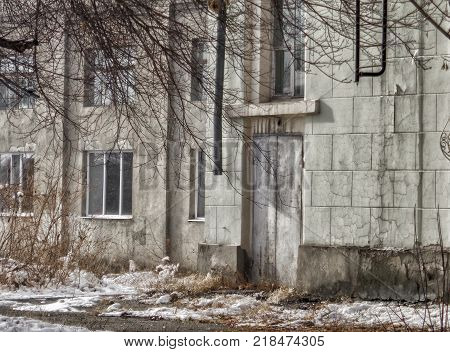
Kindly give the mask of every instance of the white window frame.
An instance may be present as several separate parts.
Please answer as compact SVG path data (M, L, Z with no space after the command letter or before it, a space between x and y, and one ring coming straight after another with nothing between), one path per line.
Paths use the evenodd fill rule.
M206 84L206 75L208 63L208 52L207 43L204 39L200 38L194 38L191 43L191 62L190 93L190 102L205 102L207 98L206 92L204 88ZM194 84L196 84L196 80L198 80L200 85L197 91L194 92ZM197 76L194 75L197 73Z
M299 45L300 52L303 57L300 58L300 65L304 66L305 54L305 45L303 35L303 33L296 33L294 37L286 38L290 35L285 32L283 27L281 31L283 39L283 43L275 43L276 25L278 13L279 10L275 2L275 8L273 9L274 17L274 22L272 36L272 43L273 48L272 53L272 70L273 80L272 89L273 93L272 97L275 99L286 98L304 98L305 94L305 83L306 75L303 68L296 69L298 63L294 56L296 55L297 48L296 44ZM290 63L289 72L289 93L280 93L276 91L277 79L277 67L276 56L278 51L283 51L285 59L287 58ZM282 9L284 17L286 3L292 2L295 9L295 16L300 12L300 17L299 21L302 21L302 0L276 0L277 2L281 2ZM298 75L301 81L300 86L301 91L300 94L296 94L296 75ZM301 43L296 43L299 35L300 37ZM285 22L278 22L283 26Z
M189 221L196 222L194 221L205 222L205 204L203 204L203 216L198 216L199 210L199 190L200 192L199 183L200 177L199 172L200 164L199 162L200 158L200 154L203 154L203 176L205 179L203 183L205 186L206 175L206 165L205 154L202 149L191 149L191 156L190 154L191 162L191 170L190 172L191 178L190 182L191 186ZM203 193L205 197L205 189L203 189Z
M23 184L23 159L25 155L32 158L34 164L34 154L27 152L3 152L5 153L0 153L0 155L10 155L10 169L11 171L9 183L1 186L7 188L11 183L11 179L13 172L13 155L20 155L19 162L19 185L18 183L19 188L18 192L16 192L15 197L18 197L17 193L19 192L24 193ZM11 210L8 212L0 212L0 216L19 216L17 217L26 216L32 216L34 215L33 211L29 212L22 212L22 207L23 197L19 197L18 206L17 211ZM34 169L33 173L32 177L34 177Z
M0 89L4 90L6 101L6 105L0 105L0 110L15 109L32 109L35 104L35 97L30 93L25 92L34 90L33 63L33 57L30 55L10 55L6 56L0 57L0 70L4 77L0 82L1 87ZM27 84L22 84L23 81Z
M111 151L99 150L90 150L86 152L86 172L85 213L81 218L116 219L132 219L134 215L130 214L123 215L122 212L123 188L123 153L130 153L134 155L132 150ZM120 161L119 182L120 186L119 191L119 214L105 214L106 206L106 155L109 154L115 154L113 153L120 154ZM89 214L89 201L90 187L89 183L90 175L90 169L89 158L90 154L103 154L103 177L102 200L102 214ZM133 212L133 206L132 209Z
M92 91L88 92L93 96L83 98L85 102L85 107L90 107L107 106L112 104L114 97L114 93L110 86L108 88L109 80L111 75L108 72L107 60L101 49L90 49L87 56L85 58L85 65L90 65L90 71L89 74L93 76L85 79L85 84L91 85ZM114 48L116 58L123 67L118 70L119 77L126 81L119 84L126 85L126 97L116 97L116 103L119 104L126 102L132 102L135 98L136 94L134 88L135 81L134 77L135 61L132 48L127 47ZM86 62L86 60L92 60L93 62ZM123 53L123 57L119 56Z

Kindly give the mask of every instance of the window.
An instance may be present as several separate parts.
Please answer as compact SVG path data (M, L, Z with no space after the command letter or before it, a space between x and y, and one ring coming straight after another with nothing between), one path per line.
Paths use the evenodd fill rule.
M0 156L0 212L8 214L15 213L32 213L33 209L32 199L33 193L34 163L33 155L28 153L2 153Z
M192 41L191 64L191 101L200 101L205 100L206 97L204 91L205 79L205 75L207 63L206 43L200 39L195 39Z
M274 68L274 96L291 96L300 97L304 96L304 55L305 51L304 46L303 23L301 4L301 0L274 0L275 11L274 12L274 23L273 44L274 52L273 56Z
M94 106L109 105L114 102L120 104L131 101L135 96L133 71L134 67L134 60L131 48L118 48L113 51L112 55L107 55L101 50L89 50L85 58L84 89L84 102L85 106Z
M132 216L132 184L133 152L87 152L87 189L85 209L85 215L90 216Z
M190 196L190 213L189 215L190 219L203 219L205 216L205 154L202 150L192 149L190 159L191 159L190 182L190 187L191 191Z
M0 109L17 108L32 108L34 104L34 95L33 60L31 56L18 55L14 56L4 57L0 58Z

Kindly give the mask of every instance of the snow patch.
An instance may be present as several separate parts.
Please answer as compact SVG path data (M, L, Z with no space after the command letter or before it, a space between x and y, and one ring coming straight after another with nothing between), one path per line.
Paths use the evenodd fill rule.
M114 303L107 307L105 311L107 312L111 312L119 310L121 308L121 304L119 303Z
M166 304L170 303L172 299L171 295L167 294L165 295L164 295L160 297L156 300L156 304Z
M33 304L25 303L22 305L14 308L15 310L24 311L56 312L84 312L85 310L79 308L86 308L95 306L100 300L100 296L85 296L87 297L82 297L66 298L57 300L56 302L44 304Z
M29 319L21 317L12 317L0 316L0 331L5 332L81 332L81 331L85 332L90 331L80 327L66 326L57 324L53 324L37 320Z

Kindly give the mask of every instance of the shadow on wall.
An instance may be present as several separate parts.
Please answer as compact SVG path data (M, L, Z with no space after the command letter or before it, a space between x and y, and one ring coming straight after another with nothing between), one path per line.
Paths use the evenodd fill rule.
M438 247L424 247L405 250L381 250L359 247L340 247L300 246L298 260L298 288L304 293L316 296L325 297L345 296L366 299L388 299L414 301L438 298L442 296L442 288L447 287L446 291L448 292L448 266L450 254Z

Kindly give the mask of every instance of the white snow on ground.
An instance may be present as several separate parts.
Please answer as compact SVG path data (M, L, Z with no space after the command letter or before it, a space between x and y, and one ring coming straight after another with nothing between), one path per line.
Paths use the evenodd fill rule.
M314 321L318 325L340 322L341 323L351 323L370 326L380 324L393 324L398 326L402 325L407 327L424 328L436 327L440 326L440 308L436 305L430 305L427 309L423 304L413 305L407 305L391 302L370 302L356 302L328 304L316 312Z
M439 308L433 304L428 311L423 305L410 306L389 302L371 302L359 301L343 303L325 303L316 309L294 309L272 304L258 300L254 296L244 295L218 295L208 298L204 297L191 299L185 298L177 301L175 306L157 306L142 310L124 310L106 311L103 316L126 316L143 317L170 320L193 320L204 321L225 320L236 325L245 326L266 326L292 328L307 323L312 323L317 326L322 326L332 324L349 324L371 326L384 324L426 329L439 326Z
M128 273L117 275L105 275L100 279L91 273L82 270L71 272L67 280L64 285L50 285L43 288L22 286L18 289L11 289L10 287L0 286L0 306L7 306L16 310L29 311L64 312L83 312L87 308L92 307L99 303L104 297L125 296L130 299L135 297L145 288L165 280L170 273L165 267L172 269L173 265L167 265L161 267L159 272L142 272ZM21 276L26 276L26 273L22 273Z
M3 332L71 332L90 331L80 327L74 327L61 325L57 324L53 324L37 320L29 319L21 317L12 317L0 316L0 331Z
M78 297L58 299L57 301L52 303L36 304L23 303L19 305L14 306L15 310L27 311L64 312L83 312L84 310L79 308L86 308L95 306L102 298L99 296L87 296L85 297Z
M218 294L189 297L184 293L167 291L167 287L177 287L173 282L179 280L179 287L186 287L186 282L191 281L190 277L175 278L178 265L163 263L155 271L141 272L133 272L117 275L107 275L99 279L92 274L84 271L72 272L64 285L56 285L43 288L34 288L22 287L15 290L0 286L0 307L6 307L21 311L72 312L82 312L97 305L104 299L112 302L103 311L102 316L131 316L156 319L210 321L225 322L236 325L249 326L295 328L306 323L318 326L333 324L349 324L369 326L387 324L423 329L428 329L432 326L439 327L439 308L432 304L427 311L423 305L409 305L390 302L361 301L334 303L306 304L295 310L292 305L285 306L278 304L282 302L283 295L275 293L267 300L262 300L260 294ZM126 301L138 300L142 309L126 309ZM150 295L146 292L155 290L166 291ZM34 327L22 325L24 329ZM190 285L199 285L196 281Z
M103 299L108 297L121 296L125 296L130 299L136 297L143 288L158 280L158 274L154 272L144 272L128 273L120 275L107 275L99 279L89 273L81 271L80 273L72 273L66 285L51 286L43 288L38 288L22 287L16 290L11 290L0 287L0 306L10 306L17 310L30 311L63 312L83 312L86 308L93 307ZM25 302L29 300L41 300L41 302Z
M64 284L49 284L44 288L30 287L25 284L29 275L19 262L9 259L0 258L0 274L3 274L11 284L9 287L0 285L0 300L9 300L45 298L62 298L80 296L85 296L91 294L98 296L129 295L137 294L151 287L159 286L174 278L179 266L168 262L168 257L162 259L162 264L157 266L155 271L133 272L121 274L114 274L106 275L99 279L94 274L81 270L77 270L70 272L68 278ZM20 286L20 289L11 289L12 284Z
M97 297L101 296L130 295L138 294L139 290L153 281L157 280L158 275L153 272L144 272L128 273L120 275L107 275L99 279L89 273L82 271L80 273L76 272L72 273L68 281L65 285L51 285L45 288L27 287L21 287L16 290L12 290L6 287L0 287L0 301L9 300L21 300L47 298L64 298L82 296L90 296Z
M158 318L168 320L187 320L210 321L215 318L226 317L235 317L242 320L242 314L244 314L249 310L257 306L258 304L254 297L242 295L218 295L211 299L206 298L188 299L188 298L179 300L176 306L154 307L139 311L124 311L106 312L102 316L117 316L128 315L138 317L145 317Z
M308 323L318 326L333 324L350 324L371 326L385 324L426 329L439 326L439 308L433 304L427 312L423 305L402 305L392 302L370 302L362 301L335 303L323 303L318 307L311 306L306 309L295 309L257 299L257 295L231 294L218 294L201 297L187 297L175 299L183 295L179 293L165 294L154 294L153 296L137 295L142 287L148 287L148 282L155 279L155 273L139 272L105 277L98 281L98 286L93 286L84 291L72 286L66 286L50 289L22 289L14 291L0 290L0 306L7 306L16 310L25 311L70 312L83 312L87 308L96 306L102 299L112 300L119 295L122 302L136 298L143 305L143 309L124 309L122 304L117 302L106 307L101 315L106 316L130 316L146 318L172 320L223 321L242 326L266 326L292 328ZM28 302L32 298L32 303Z

